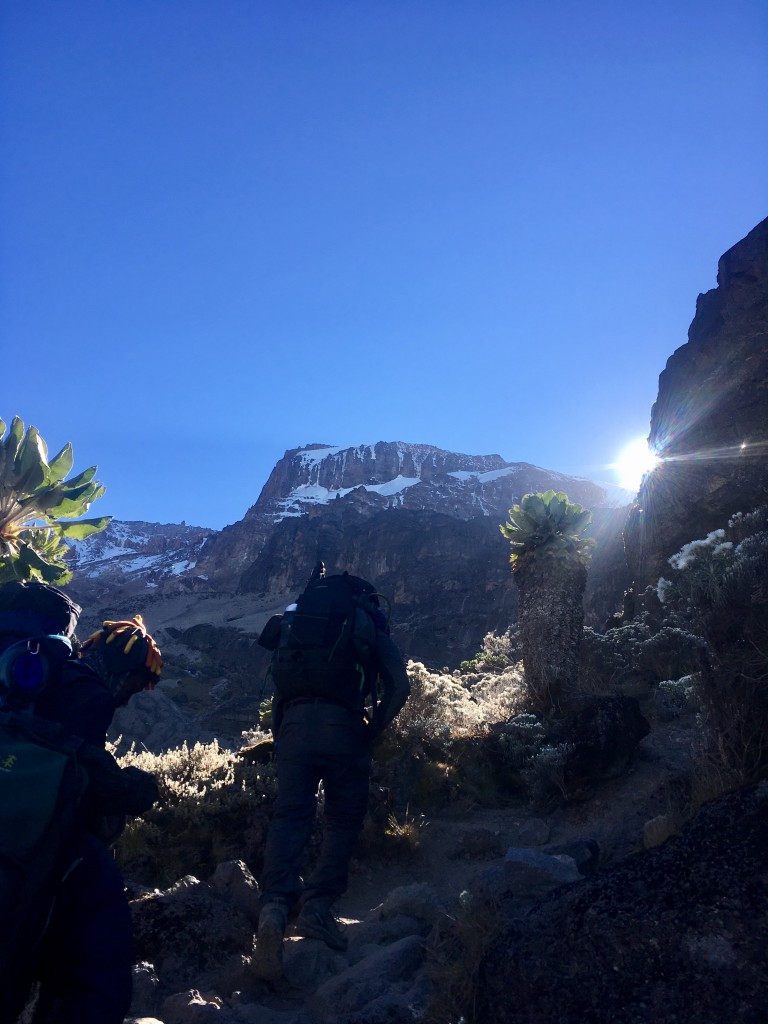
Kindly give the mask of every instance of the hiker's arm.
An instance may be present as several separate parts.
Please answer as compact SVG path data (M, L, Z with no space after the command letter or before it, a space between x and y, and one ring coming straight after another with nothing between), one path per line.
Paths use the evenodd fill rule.
M85 744L81 751L81 759L89 778L87 797L88 813L95 816L107 816L124 814L133 815L141 814L154 804L158 798L158 786L155 776L134 766L122 768L108 751L95 744Z
M405 663L398 649L388 635L380 633L377 638L378 667L383 686L383 695L374 713L369 735L374 742L394 719L404 705L411 692Z

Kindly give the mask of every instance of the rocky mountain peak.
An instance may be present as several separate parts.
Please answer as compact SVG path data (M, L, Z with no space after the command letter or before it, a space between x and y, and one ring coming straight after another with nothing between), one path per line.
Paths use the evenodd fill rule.
M274 503L276 513L294 514L303 505L322 503L330 498L342 497L359 485L385 496L399 494L418 483L457 473L474 475L513 468L499 456L469 456L443 450L428 444L411 444L400 441L378 441L373 444L360 444L350 447L340 447L329 444L310 444L288 451L272 471L252 512Z
M268 515L273 521L304 514L312 507L346 496L361 487L373 508L398 507L441 510L466 518L480 514L496 514L507 499L500 495L539 487L543 476L554 486L568 487L569 496L576 489L589 504L603 504L604 496L596 485L539 469L526 463L509 463L497 455L470 455L448 451L430 445L380 441L346 448L319 444L288 450L274 468L257 501L246 518L252 520Z
M94 600L101 601L110 593L119 594L122 599L139 597L144 600L148 591L169 590L182 585L181 581L194 572L200 552L213 531L207 528L176 524L163 524L138 521L124 521L112 520L104 531L72 544L68 556L68 561L74 573L74 581L70 588L85 608Z

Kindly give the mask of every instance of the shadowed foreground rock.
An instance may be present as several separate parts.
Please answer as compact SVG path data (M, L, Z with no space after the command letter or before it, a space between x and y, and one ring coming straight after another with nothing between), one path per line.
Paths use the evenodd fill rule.
M504 1024L657 1024L660 1020L668 1024L763 1024L768 1006L768 883L768 781L722 798L706 806L682 832L657 849L628 858L612 870L554 893L520 919L514 919L514 904L506 904L510 922L488 952L481 969L478 1020Z
M568 744L572 748L565 761L563 772L564 789L572 796L591 787L600 781L616 777L627 770L638 743L649 733L649 724L641 713L638 701L634 698L618 695L595 698L573 716L555 735L556 742Z

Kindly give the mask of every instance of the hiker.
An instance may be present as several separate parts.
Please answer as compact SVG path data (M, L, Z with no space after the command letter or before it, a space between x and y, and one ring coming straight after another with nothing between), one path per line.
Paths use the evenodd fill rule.
M157 798L157 783L154 776L135 767L121 768L105 748L106 734L116 708L125 704L135 692L155 686L162 662L159 651L139 616L120 622L108 622L82 645L79 657L74 632L81 609L66 594L52 586L34 582L13 582L0 587L0 660L10 658L26 637L41 638L44 651L75 648L74 653L53 667L38 694L17 696L9 687L2 690L4 713L44 735L44 726L55 727L63 736L78 737L77 760L84 766L88 784L76 809L75 824L53 866L58 872L42 888L50 887L47 925L41 938L35 933L34 964L20 963L18 995L23 1007L32 980L38 985L33 1021L48 1024L121 1024L129 1010L132 992L133 945L132 924L123 879L109 846L123 830L126 815L137 815L150 808ZM0 1015L1 1024L15 1019L11 979L3 978L5 1004ZM31 643L24 656L32 660L34 678L36 650ZM26 685L29 670L22 664L22 686Z
M405 704L410 692L405 662L389 635L389 627L372 585L348 574L327 577L322 563L317 564L302 596L280 617L272 617L259 639L259 644L275 651L271 668L275 684L272 725L275 740L278 793L268 833L261 887L261 904L253 968L258 978L273 981L282 977L282 944L290 912L298 905L297 934L322 940L332 949L345 950L347 942L331 910L334 903L347 889L349 861L367 811L372 747ZM300 876L301 859L316 813L318 784L325 786L324 829L318 862L303 886ZM317 646L303 646L298 653L290 647L298 631L315 629ZM353 640L350 623L367 635L366 640ZM324 600L334 606L330 612L323 605ZM377 678L381 685L381 697L377 696ZM367 696L371 707L363 707Z

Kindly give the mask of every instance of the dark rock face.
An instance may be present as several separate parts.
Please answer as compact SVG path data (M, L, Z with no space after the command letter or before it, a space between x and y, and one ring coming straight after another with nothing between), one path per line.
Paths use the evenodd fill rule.
M161 524L138 521L113 521L104 530L72 546L67 559L73 571L73 583L67 588L83 606L85 614L81 623L82 627L94 602L116 601L115 614L107 617L122 618L126 613L126 604L131 604L138 596L143 600L148 588L152 590L162 589L166 593L188 591L195 586L191 576L202 548L212 533L210 529L179 524ZM107 612L111 605L105 604L102 611Z
M264 487L257 504L285 500L301 486L316 485L334 491L365 485L382 484L400 477L427 482L457 472L487 473L510 467L499 455L471 456L446 451L425 445L406 444L398 442L379 442L374 445L363 445L347 449L340 449L325 445L313 444L300 449L289 450L276 466Z
M249 551L254 557L240 578L240 591L275 599L299 593L317 559L324 559L330 572L347 570L372 580L394 605L393 634L406 655L436 665L453 667L476 652L486 632L506 629L517 617L517 593L508 566L508 547L498 531L509 510L527 491L558 488L589 508L604 502L604 495L596 485L520 463L505 463L498 455L469 456L420 445L384 443L344 450L315 446L286 452L243 522L206 547L201 566L210 574L241 566ZM600 553L594 562L595 589L588 591L590 621L601 621L611 612L628 582L620 537L623 512L599 508L595 527Z
M705 807L683 831L658 848L628 858L612 869L553 893L524 916L514 918L514 904L507 903L509 923L489 951L482 966L477 1019L509 1024L540 1024L545 1020L563 1024L616 1024L654 1024L662 1020L671 1024L720 1024L724 1021L758 1024L764 1020L768 997L768 966L765 955L768 938L768 878L765 867L765 852L768 841L768 784L727 795Z
M651 415L650 443L664 460L643 483L624 535L631 569L639 590L663 576L667 558L691 540L705 537L710 531L724 526L734 512L748 512L765 502L768 491L768 218L721 257L718 268L717 288L699 296L687 343L673 353L659 379L659 393Z
M495 521L485 517L462 521L443 514L405 510L368 514L342 502L321 511L281 522L250 569L243 576L241 584L244 591L267 588L280 593L299 593L317 559L325 559L328 573L345 571L372 580L380 592L393 602L392 626L394 639L404 654L441 665L454 664L478 649L483 636L490 630L504 630L516 617L517 594L508 566L506 545Z
M388 441L346 449L317 445L287 451L274 468L257 501L243 519L209 540L201 554L197 570L211 580L230 584L245 571L253 581L251 567L284 520L328 513L339 504L373 516L382 511L431 511L462 520L488 516L500 523L508 511L527 491L564 490L572 500L591 508L605 503L602 489L589 481L566 476L524 463L507 463L499 455L475 456L449 452L430 446ZM275 581L263 580L262 589L276 591Z

